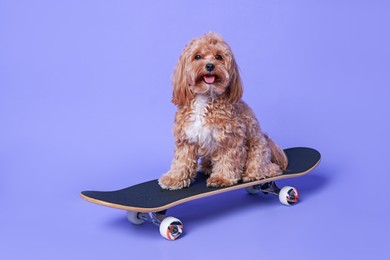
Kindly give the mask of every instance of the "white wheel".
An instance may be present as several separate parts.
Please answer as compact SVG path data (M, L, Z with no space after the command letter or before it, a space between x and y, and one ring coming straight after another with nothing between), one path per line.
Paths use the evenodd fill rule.
M279 197L280 202L285 205L290 206L296 204L298 200L298 191L293 187L289 186L285 186L280 190Z
M258 194L260 190L255 188L252 186L248 187L244 189L246 190L248 194L253 195L254 195Z
M138 212L135 212L129 211L128 210L127 215L129 222L130 222L137 225L142 224L145 222L143 219L138 218Z
M159 228L161 236L169 240L174 240L178 238L183 232L183 226L182 222L178 219L173 217L166 217L161 223Z

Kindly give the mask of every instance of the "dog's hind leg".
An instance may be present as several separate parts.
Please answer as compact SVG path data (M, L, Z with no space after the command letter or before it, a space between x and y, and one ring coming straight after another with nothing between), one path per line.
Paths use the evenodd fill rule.
M259 138L255 138L248 141L248 155L246 163L245 171L242 177L243 181L246 182L251 181L277 176L282 174L281 168L276 164L271 161L272 155L271 150L264 135Z

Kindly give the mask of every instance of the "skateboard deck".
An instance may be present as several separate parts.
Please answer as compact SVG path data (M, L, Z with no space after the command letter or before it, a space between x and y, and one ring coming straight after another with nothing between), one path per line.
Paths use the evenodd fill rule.
M165 190L160 187L157 179L114 191L82 191L80 196L90 202L101 205L124 210L142 212L156 212L165 210L188 201L229 191L252 186L282 179L297 177L307 174L317 166L320 161L320 153L314 149L308 148L290 148L284 150L288 158L289 164L286 170L280 176L249 182L241 182L232 186L219 188L209 187L206 186L207 177L200 173L190 187L177 190Z
M233 186L216 188L206 186L207 177L199 172L194 182L189 187L178 190L165 190L160 187L157 179L142 183L122 189L114 191L85 191L81 192L81 197L86 200L93 203L109 207L125 210L129 212L129 220L134 223L141 219L160 225L160 232L164 232L163 236L171 240L176 239L175 234L170 231L167 235L165 230L161 231L161 216L156 217L156 213L162 212L170 208L189 201L234 190L242 188L246 188L248 192L252 194L261 191L278 195L282 203L290 206L296 202L298 194L295 188L291 187L285 187L287 193L282 196L280 195L284 188L281 190L276 186L275 181L283 179L298 177L306 174L313 170L320 162L321 156L319 152L311 148L298 147L286 149L284 151L288 159L288 166L282 175L250 182L241 182ZM175 225L175 230L182 230L182 223L176 219L171 220L168 229ZM130 213L134 211L137 215ZM282 199L286 200L283 203ZM165 212L161 214L165 215Z

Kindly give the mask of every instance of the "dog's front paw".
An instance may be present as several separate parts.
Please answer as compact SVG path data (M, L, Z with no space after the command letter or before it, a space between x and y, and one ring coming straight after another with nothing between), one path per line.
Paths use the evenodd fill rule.
M237 183L239 181L237 180L233 180L229 179L219 176L212 176L207 179L207 186L210 187L226 187L231 186Z
M252 176L248 175L250 176L243 176L242 179L243 182L250 182L260 180L266 178L266 176Z
M191 179L184 179L175 177L168 173L164 175L158 180L158 182L161 188L171 190L176 190L181 189L190 185L191 181Z

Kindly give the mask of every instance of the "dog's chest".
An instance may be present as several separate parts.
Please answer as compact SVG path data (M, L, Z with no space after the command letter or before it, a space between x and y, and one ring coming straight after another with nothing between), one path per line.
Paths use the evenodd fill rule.
M210 149L214 147L215 142L213 137L214 135L215 129L211 128L212 127L206 125L206 111L207 107L208 99L204 97L197 97L192 108L191 115L186 126L185 131L186 136L190 143L198 143L202 148L206 148Z

